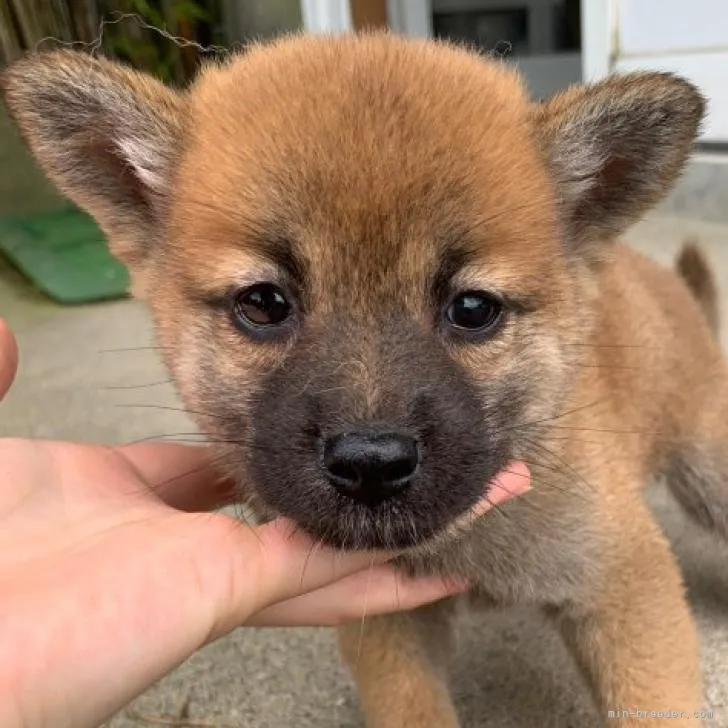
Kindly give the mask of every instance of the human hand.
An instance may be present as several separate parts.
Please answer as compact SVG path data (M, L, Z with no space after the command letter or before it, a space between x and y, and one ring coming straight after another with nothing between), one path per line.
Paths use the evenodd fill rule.
M369 614L412 608L463 590L466 585L445 582L441 577L408 581L386 564L393 553L340 553L315 545L283 519L255 529L211 510L231 500L232 488L212 471L206 448L147 444L111 447L45 441L0 439L0 598L4 607L0 630L0 723L4 726L75 728L97 725L204 645L241 625L335 624ZM520 464L496 481L477 513L528 489L528 471ZM0 396L5 394L15 375L18 354L11 331L0 321Z

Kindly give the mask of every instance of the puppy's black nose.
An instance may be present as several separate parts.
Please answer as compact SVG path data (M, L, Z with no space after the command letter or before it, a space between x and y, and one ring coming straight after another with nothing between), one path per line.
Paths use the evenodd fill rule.
M330 437L323 444L323 464L327 477L340 493L374 507L409 486L418 464L419 454L416 440L400 433L388 432L353 432Z

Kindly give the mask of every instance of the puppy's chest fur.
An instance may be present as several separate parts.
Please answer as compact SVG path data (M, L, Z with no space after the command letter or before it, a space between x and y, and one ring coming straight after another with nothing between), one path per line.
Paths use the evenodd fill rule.
M420 575L436 573L464 577L472 586L472 593L488 602L499 605L530 603L541 605L558 604L578 600L585 588L602 571L599 542L586 534L595 515L554 512L553 503L542 504L539 497L522 496L517 504L499 506L499 512L492 513L481 523L474 525L470 533L456 541L445 544L431 552L403 557L400 564L407 575ZM536 479L534 489L552 487Z

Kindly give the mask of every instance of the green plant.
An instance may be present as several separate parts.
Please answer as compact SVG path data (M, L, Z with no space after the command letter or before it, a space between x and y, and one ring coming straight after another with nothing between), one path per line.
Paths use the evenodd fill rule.
M124 0L120 9L117 2L111 17L111 21L105 26L104 43L107 52L137 67L147 70L166 82L175 83L184 82L194 70L197 63L196 29L199 24L208 24L212 22L213 15L210 8L194 0Z

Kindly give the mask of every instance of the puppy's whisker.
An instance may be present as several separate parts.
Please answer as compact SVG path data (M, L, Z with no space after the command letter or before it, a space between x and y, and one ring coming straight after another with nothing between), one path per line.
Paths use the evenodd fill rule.
M663 432L637 429L635 430L622 430L603 428L594 428L570 426L558 425L554 425L553 429L566 431L587 432L595 432L607 434L629 435L653 437L655 438L670 439L670 436Z
M538 477L539 481L543 479L541 474L536 471L546 470L557 475L567 475L562 467L537 461L530 454L528 457L524 456L520 458L520 459L527 464L532 471L530 476L533 478ZM507 469L504 471L515 475L520 475L523 477L528 477L518 473Z
M313 542L306 555L302 569L300 581L299 588L303 587L305 577L305 573L311 557L315 552L319 548L323 545L323 542L319 540Z
M253 440L235 439L228 439L206 435L199 432L191 432L187 433L165 433L146 436L129 442L128 444L140 444L153 441L176 442L180 444L201 445L231 445L253 450L272 453L303 453L310 454L314 450L310 447L298 447L290 445L270 446L258 443Z
M594 440L574 437L565 435L563 436L553 434L550 432L542 434L539 438L541 442L549 442L553 441L558 442L576 443L603 446L604 442L601 440Z
M630 366L607 364L574 363L574 366L584 369L595 369L611 371L641 371L650 372L649 368L642 366ZM658 371L656 367L654 371Z
M116 408L135 409L151 409L178 412L189 415L199 415L208 418L218 420L225 420L224 416L219 414L182 407L167 405L136 403L130 404L121 403L114 405Z
M552 423L574 414L593 408L601 404L606 404L609 400L605 397L596 400L585 405L579 406L562 412L554 416L542 418L530 421L518 423L508 427L500 428L500 432L507 432L513 430L525 429L536 425Z
M205 471L216 464L221 462L225 459L220 456L214 456L209 458L206 462L199 466L188 470L152 484L152 483L147 484L150 490L154 492L158 489L174 483L176 481L181 480Z
M500 516L506 520L510 520L510 517L493 501L486 495L484 497L485 501L489 504L491 510L496 511ZM471 516L471 519L475 517Z
M211 440L203 433L197 432L181 432L179 433L165 433L145 436L134 440L128 441L126 445L135 445L157 441L166 441L173 440L182 443L205 444Z
M656 345L634 344L608 344L600 343L578 342L567 342L562 345L568 347L593 348L596 349L623 349L646 350L651 350L662 351L667 350L667 347Z
M558 492L568 496L580 499L586 503L592 501L582 492L583 488L578 488L568 487L578 481L574 477L569 475L564 469L547 465L530 460L524 459L534 473L532 480L534 490L538 490L541 486ZM566 480L567 486L562 485L557 482L538 473L540 469L552 472Z
M114 385L103 387L102 389L110 391L116 391L135 390L160 386L173 384L173 380L170 378L158 381L135 385Z
M172 349L158 345L147 345L143 346L129 347L109 348L95 351L97 354L116 353L134 352L152 350L157 351L161 350L172 351Z
M356 665L359 665L362 649L364 636L365 624L367 614L369 594L371 583L371 577L374 565L374 556L373 556L367 571L367 579L362 610L363 608L362 614L358 639L356 658Z
M582 483L590 492L594 493L596 490L577 470L562 457L546 446L542 444L523 436L527 443L545 453L559 462L561 462L565 468L577 478L578 482Z

